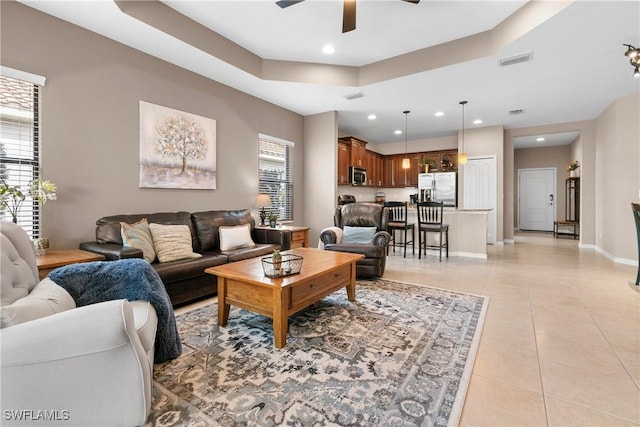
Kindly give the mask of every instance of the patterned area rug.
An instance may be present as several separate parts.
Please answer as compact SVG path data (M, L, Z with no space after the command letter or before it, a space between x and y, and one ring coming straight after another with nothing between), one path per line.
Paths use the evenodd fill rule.
M485 297L385 280L365 281L358 280L355 303L348 302L344 289L290 317L287 344L283 349L274 349L271 319L232 306L227 327L217 327L217 303L202 307L176 317L185 352L178 359L155 366L153 398L148 426L436 426L457 425L469 382L488 301Z

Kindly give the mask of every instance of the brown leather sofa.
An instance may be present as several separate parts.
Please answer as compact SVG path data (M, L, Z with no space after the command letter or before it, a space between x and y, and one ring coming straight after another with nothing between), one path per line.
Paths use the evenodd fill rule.
M249 258L268 255L275 249L286 250L290 248L291 234L287 230L275 229L256 229L254 220L249 210L198 211L197 213L181 212L119 215L103 217L96 221L96 241L80 243L81 249L101 254L108 260L114 260L128 258L142 258L142 250L123 246L120 222L134 223L146 218L149 223L170 224L184 224L190 228L193 251L202 254L202 257L161 263L155 261L152 265L158 273L164 284L174 306L217 293L217 277L203 272L206 268ZM225 251L220 251L219 227L241 225L251 223L251 235L256 246Z
M388 211L381 204L356 202L340 206L336 209L334 216L334 225L342 229L346 226L357 227L376 227L377 230L370 244L354 243L337 243L337 234L331 230L326 230L321 233L320 238L326 250L364 254L365 258L356 262L356 273L358 277L381 277L384 273L386 261L386 249L391 237L387 231L388 221Z

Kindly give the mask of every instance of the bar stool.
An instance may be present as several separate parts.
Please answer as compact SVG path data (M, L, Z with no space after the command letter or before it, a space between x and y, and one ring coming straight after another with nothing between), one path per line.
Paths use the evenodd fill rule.
M392 242L389 246L393 246L393 252L395 252L395 246L404 246L404 257L406 257L407 244L412 243L412 253L415 254L414 231L415 230L414 223L409 223L407 218L408 210L408 202L384 202L384 208L388 209L389 214L388 225L388 231L392 237ZM404 241L403 245L398 245L396 242L396 231L404 231ZM407 232L411 230L411 240L408 240ZM389 247L387 247L387 256L388 254Z
M426 257L426 248L437 248L439 252L440 263L442 259L442 249L446 248L446 256L448 259L448 225L443 223L443 202L417 202L418 218L419 255L420 260L423 249ZM427 245L427 233L439 233L439 245ZM446 237L443 242L443 232Z

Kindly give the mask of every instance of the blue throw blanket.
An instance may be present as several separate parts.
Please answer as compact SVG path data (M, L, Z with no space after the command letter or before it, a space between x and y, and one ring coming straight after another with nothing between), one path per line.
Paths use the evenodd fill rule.
M149 263L142 259L125 259L114 261L101 261L68 265L52 271L49 276L54 282L65 289L75 301L78 307L110 300L125 299L132 301L138 300L149 301L156 310L158 317L158 326L156 334L154 360L156 364L178 357L182 351L181 341L177 328L173 308L163 283L157 273Z

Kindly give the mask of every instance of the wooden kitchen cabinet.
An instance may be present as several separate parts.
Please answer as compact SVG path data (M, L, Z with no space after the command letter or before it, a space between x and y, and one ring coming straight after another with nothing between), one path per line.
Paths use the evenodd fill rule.
M349 145L339 140L338 144L338 185L349 185L349 172L350 156L350 152Z
M366 144L359 140L352 138L351 143L351 156L350 160L351 166L359 167L362 168L366 167Z

